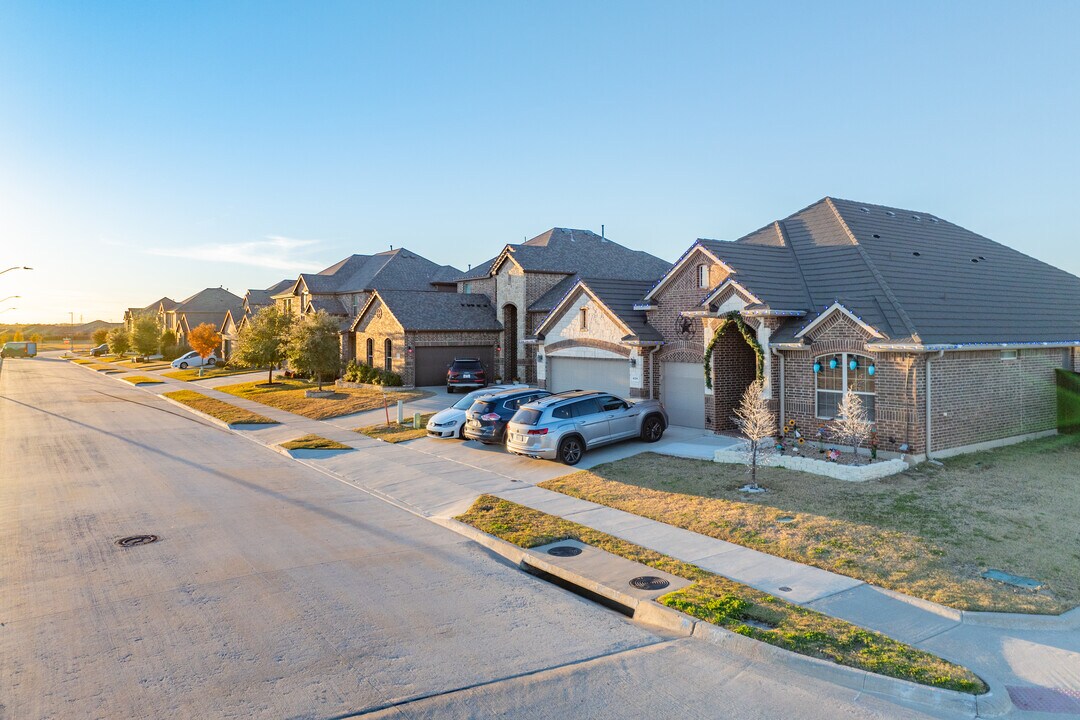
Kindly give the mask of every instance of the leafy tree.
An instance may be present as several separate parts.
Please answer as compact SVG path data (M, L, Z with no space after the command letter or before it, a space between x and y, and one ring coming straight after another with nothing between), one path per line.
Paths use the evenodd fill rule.
M110 352L119 357L130 350L130 339L129 334L125 328L121 327L117 327L107 332L107 336L106 340Z
M142 316L135 319L130 335L130 345L139 357L155 354L158 349L161 330L156 317L148 316Z
M7 332L0 332L0 344L5 343L11 340L11 334Z
M233 357L237 363L255 368L268 366L268 383L273 384L272 375L274 368L284 360L289 330L292 318L274 306L268 306L255 313L240 331Z
M751 487L757 488L756 474L759 464L764 464L762 454L762 442L774 436L777 430L777 419L768 406L768 402L763 396L764 383L762 379L757 379L748 386L743 395L740 404L735 410L735 420L740 430L747 438L747 453L751 476Z
M872 424L869 420L861 399L855 392L848 390L843 396L838 408L837 415L832 424L833 430L836 437L841 443L852 446L855 458L857 461L859 450L871 435Z
M107 328L99 328L93 332L91 338L94 345L96 346L107 343L109 331Z
M34 333L29 337L30 341L39 344L43 342L43 338L42 334L38 333Z
M24 332L18 330L14 332L13 341L17 342L21 342L25 340Z
M217 350L221 342L221 338L215 326L210 323L202 323L191 330L188 338L188 342L192 349L199 354L205 364L206 359ZM200 366L198 375L202 375L203 366Z
M322 310L303 317L293 325L289 333L286 355L291 368L303 374L312 376L318 382L318 390L322 390L324 376L335 375L340 367L340 360L339 322Z
M161 335L159 342L159 351L164 358L171 359L178 354L178 339L175 332L171 330L165 330Z

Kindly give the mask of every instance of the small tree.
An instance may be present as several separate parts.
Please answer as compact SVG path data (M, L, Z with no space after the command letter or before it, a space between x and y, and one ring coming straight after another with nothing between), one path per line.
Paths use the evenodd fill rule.
M7 332L0 332L0 344L6 343L11 340L11 334Z
M339 321L329 315L323 310L319 310L316 314L304 316L291 327L286 353L291 368L303 374L312 376L318 384L318 390L322 390L323 377L336 373L340 367Z
M837 415L832 424L834 434L841 443L852 446L854 454L857 461L859 450L869 437L872 429L872 425L867 416L865 408L859 395L849 389L843 395L837 411Z
M18 342L25 341L25 337L23 332L19 330L15 330L13 338L13 341Z
M43 342L43 335L39 333L35 333L30 335L30 341L39 344Z
M743 395L739 405L735 410L735 420L740 430L747 438L747 457L750 468L752 488L757 488L756 474L759 464L763 464L762 442L771 438L776 434L777 426L776 417L768 407L768 403L763 396L764 384L762 379L757 379L748 386Z
M276 306L268 306L256 312L244 326L239 335L233 357L239 364L257 368L264 366L268 367L268 383L273 384L272 374L275 367L285 359L285 349L291 322L290 316L281 312Z
M91 338L94 345L96 346L107 343L107 341L109 330L105 328L99 328L93 332Z
M154 355L158 349L158 343L161 332L157 319L151 316L142 316L135 319L130 335L130 343L131 347L139 357Z
M219 347L221 340L220 336L213 324L209 323L202 323L191 330L187 341L194 351L198 353L204 364L207 358ZM202 375L203 366L200 366L198 375Z
M171 359L178 354L178 339L176 333L171 330L166 330L160 335L159 346L159 351L165 359Z
M126 329L122 327L117 327L107 332L107 336L106 340L110 352L119 357L130 350L130 340L129 335Z

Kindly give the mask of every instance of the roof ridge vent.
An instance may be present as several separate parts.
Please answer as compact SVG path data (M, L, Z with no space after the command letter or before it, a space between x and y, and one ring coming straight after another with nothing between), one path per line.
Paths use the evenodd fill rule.
M895 212L891 210L887 210L886 213L887 216L893 217L897 214Z

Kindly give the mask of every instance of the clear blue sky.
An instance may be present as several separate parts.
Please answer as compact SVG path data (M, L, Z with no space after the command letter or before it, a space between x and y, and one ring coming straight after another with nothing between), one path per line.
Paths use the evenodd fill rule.
M931 212L1080 275L1080 238L1071 220L1080 192L1080 2L788 3L519 3L27 2L0 3L0 268L24 263L37 269L0 275L0 296L22 294L21 300L0 302L0 321L66 321L68 315L118 320L124 308L221 284L238 292L331 264L345 255L405 246L435 261L465 267L552 226L600 229L619 242L674 260L697 236L733 239L828 195Z

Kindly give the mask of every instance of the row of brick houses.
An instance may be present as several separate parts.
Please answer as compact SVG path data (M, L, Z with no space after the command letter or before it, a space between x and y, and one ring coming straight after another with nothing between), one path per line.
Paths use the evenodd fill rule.
M440 385L453 357L479 357L499 380L517 379L557 391L591 387L627 396L660 398L675 424L723 432L733 431L732 411L746 387L759 375L782 424L794 419L806 435L830 419L845 388L857 391L874 418L879 448L918 457L1051 432L1055 425L1054 368L1074 368L1080 361L1080 279L931 214L827 198L734 241L696 240L674 264L583 229L555 228L522 243L505 245L495 257L463 272L401 248L371 255L353 255L318 273L303 274L238 298L208 289L179 304L164 298L155 306L165 326L183 333L185 314L214 301L226 358L247 317L270 303L295 316L324 311L340 320L343 362L354 360L400 374L407 385Z

